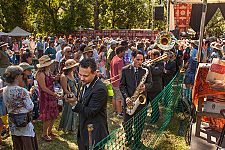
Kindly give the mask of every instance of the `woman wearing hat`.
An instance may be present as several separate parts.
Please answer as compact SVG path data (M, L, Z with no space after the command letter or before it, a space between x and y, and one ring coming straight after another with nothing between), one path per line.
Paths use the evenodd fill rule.
M23 87L28 90L31 97L33 104L34 102L33 116L33 120L34 120L38 119L39 115L39 107L38 96L39 96L37 88L36 89L33 85L34 80L32 78L33 78L32 72L32 70L34 67L25 62L21 63L19 65L23 70L23 74L22 72L23 77L23 81L20 84L21 87ZM31 77L32 77L31 79L30 77Z
M57 99L60 98L60 95L55 92L54 91L54 78L50 73L50 69L51 65L53 62L48 55L43 55L39 60L39 64L37 64L37 66L38 70L36 74L36 78L38 82L39 91L40 93L39 97L40 109L40 114L39 119L43 121L43 128L42 139L46 141L52 141L52 138L56 136L56 135L52 133L52 129L54 122L58 115Z
M7 52L8 43L0 42L0 76L4 73L6 68L11 65L10 61L11 61L10 57Z
M73 132L75 131L78 117L78 116L79 115L72 111L72 107L69 103L70 101L70 97L77 97L78 93L78 88L79 90L78 84L74 78L74 73L76 69L76 68L79 64L73 59L69 59L65 62L65 66L63 69L63 73L60 78L60 82L64 92L65 98L63 105L63 110L62 115L59 126L59 130L63 130L65 132L71 131Z
M19 86L19 83L22 82L22 73L23 71L21 67L17 66L8 66L3 76L5 80L8 84L3 90L3 99L8 111L9 115L9 122L12 138L14 150L37 150L38 148L37 142L34 130L34 127L32 123L31 114L32 111L34 106L32 102L29 94L27 90L26 89Z

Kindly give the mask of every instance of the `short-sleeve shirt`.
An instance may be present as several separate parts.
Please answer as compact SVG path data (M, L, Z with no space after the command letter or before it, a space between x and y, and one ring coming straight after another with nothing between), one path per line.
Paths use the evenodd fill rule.
M26 89L19 86L8 86L3 89L3 99L5 106L6 106L9 113L17 114L20 113L25 113L29 112L33 110L34 105L31 99L27 90ZM26 127L22 127L18 128L12 123L10 125L10 130L12 135L21 136L28 136L33 137L35 136L34 127L30 121Z
M39 51L40 50L44 50L44 43L42 41L38 41L37 44L37 50Z
M188 73L195 74L198 66L198 62L196 58L190 58L188 61L188 67L186 71L186 73Z
M113 87L119 87L120 82L119 77L119 70L122 70L123 66L124 68L124 63L123 59L119 58L116 54L116 56L114 56L110 64L110 78L113 80L111 80Z
M45 51L45 55L54 54L49 57L53 60L56 58L56 52L55 48L51 47L48 47Z

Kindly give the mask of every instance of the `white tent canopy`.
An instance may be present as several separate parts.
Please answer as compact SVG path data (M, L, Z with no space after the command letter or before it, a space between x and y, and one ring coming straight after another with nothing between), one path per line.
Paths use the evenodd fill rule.
M186 3L199 4L203 3L204 0L172 0L172 2L177 3ZM225 0L207 0L207 3L225 3Z
M8 35L8 33L2 32L0 32L0 36L4 36Z
M7 34L10 36L29 36L32 34L24 30L17 26L18 27L15 27L12 31Z

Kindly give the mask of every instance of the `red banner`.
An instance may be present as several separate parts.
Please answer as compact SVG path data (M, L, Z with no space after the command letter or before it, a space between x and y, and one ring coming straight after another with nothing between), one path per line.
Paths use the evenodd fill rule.
M190 4L178 4L174 5L174 13L175 25L179 25L178 26L181 32L183 31L187 31L187 28L188 30L191 15L192 5Z

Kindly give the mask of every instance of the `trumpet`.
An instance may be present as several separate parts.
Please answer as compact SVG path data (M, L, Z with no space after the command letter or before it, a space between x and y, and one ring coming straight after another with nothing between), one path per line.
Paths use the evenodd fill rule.
M167 54L163 54L163 55L155 59L146 61L142 63L142 65L148 67L155 63L165 59L169 57L168 56Z

